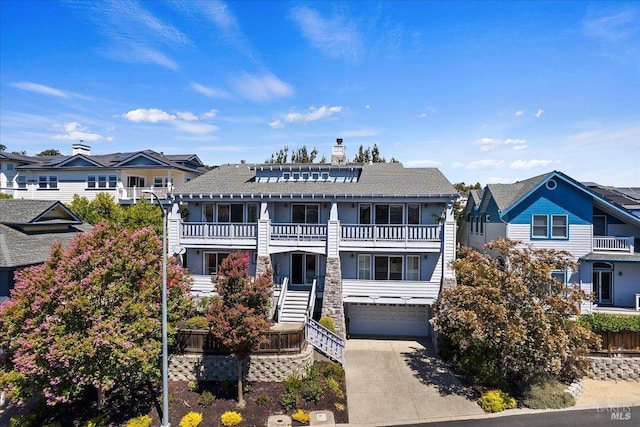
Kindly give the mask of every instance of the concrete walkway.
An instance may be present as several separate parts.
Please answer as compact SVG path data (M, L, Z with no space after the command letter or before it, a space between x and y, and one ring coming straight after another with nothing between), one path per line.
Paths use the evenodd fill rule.
M349 416L349 426L379 426L417 423L433 418L446 418L482 416L484 413L474 400L469 389L463 386L443 363L436 357L430 341L403 340L349 339L346 346L346 361L345 366Z

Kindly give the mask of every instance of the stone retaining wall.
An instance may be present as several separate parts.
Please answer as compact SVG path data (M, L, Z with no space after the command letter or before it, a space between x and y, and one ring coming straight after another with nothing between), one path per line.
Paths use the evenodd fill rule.
M236 359L230 355L172 355L169 361L169 380L184 381L196 380L205 381L237 380L237 368ZM270 381L280 382L293 373L302 371L304 367L314 363L314 351L312 346L308 345L305 350L298 354L254 355L249 357L244 363L244 378L249 381Z
M588 376L594 379L603 380L616 379L640 381L640 358L616 357L588 357L591 361L591 369Z

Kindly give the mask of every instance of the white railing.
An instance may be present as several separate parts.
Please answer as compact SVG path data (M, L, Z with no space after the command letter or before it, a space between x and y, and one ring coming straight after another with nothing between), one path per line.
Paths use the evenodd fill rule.
M309 224L287 223L280 223L278 224L271 224L271 238L277 240L326 240L327 234L327 224Z
M255 239L257 234L257 225L254 223L217 223L195 222L184 222L180 224L180 237L185 238L213 238L236 239Z
M149 194L144 194L143 191L145 192L150 191L156 195L157 195L159 199L166 199L169 189L166 187L124 187L119 189L119 199L136 201L139 199L144 198L148 200L152 200L153 196Z
M604 237L593 237L593 252L618 252L633 253L634 250L633 245L634 237L625 237L608 236Z
M276 308L278 322L282 318L282 314L286 297L288 286L289 278L285 277L282 283L278 300Z
M379 240L390 241L441 241L441 225L350 225L346 224L341 226L341 240L368 240L375 241Z
M309 317L308 317L305 323L305 334L307 342L331 358L342 364L344 363L345 340Z
M312 285L308 300L307 307L307 318L312 318L314 313L316 298L316 289L317 283L316 279L314 279Z

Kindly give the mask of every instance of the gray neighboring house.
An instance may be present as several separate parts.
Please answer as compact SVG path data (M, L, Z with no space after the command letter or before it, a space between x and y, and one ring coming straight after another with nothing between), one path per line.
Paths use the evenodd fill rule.
M18 270L45 262L49 257L52 244L58 241L67 246L78 233L91 230L91 226L85 223L59 201L11 199L0 199L0 301L7 299L14 284L14 274Z

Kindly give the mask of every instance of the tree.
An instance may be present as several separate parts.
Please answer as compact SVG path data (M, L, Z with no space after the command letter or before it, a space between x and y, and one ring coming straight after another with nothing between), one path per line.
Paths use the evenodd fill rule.
M464 181L454 184L454 186L458 192L465 193L469 194L468 193L472 190L478 190L482 189L481 183L477 182L476 184L472 185L467 185Z
M66 206L84 221L90 224L94 225L103 220L117 223L121 221L124 215L122 208L111 195L105 192L99 192L93 200L89 201L86 197L75 194L71 202Z
M566 285L552 277L552 272L576 271L576 264L568 252L546 249L536 249L508 239L499 239L486 245L486 249L498 256L494 258L465 247L460 249L458 258L453 265L456 271L458 286L442 292L434 307L433 327L443 336L443 353L449 352L457 366L484 385L517 387L546 375L562 380L569 380L584 375L589 362L584 358L592 347L597 345L597 339L593 333L579 324L575 317L579 312L579 305L588 295L575 284Z
M238 394L238 406L244 407L245 403L243 396L242 377L242 371L243 361L257 348L264 338L264 334L270 326L267 316L273 283L271 270L254 280L248 276L249 255L238 251L231 254L222 261L218 271L218 275L212 278L219 296L213 300L208 316L212 335L235 356L237 364Z
M61 152L59 150L55 149L48 149L41 151L42 152L36 154L36 156L60 156L61 154Z
M131 230L137 230L146 227L153 227L157 234L161 236L162 230L162 210L155 204L149 203L144 199L141 200L125 209L122 210L122 222L123 226Z
M13 199L13 196L9 194L4 193L0 193L0 199Z
M291 152L291 163L314 163L315 160L318 154L318 150L314 147L310 153L305 145ZM284 148L279 150L278 152L271 155L271 158L264 162L268 163L284 164L288 163L289 155L289 147L285 146ZM325 161L326 163L326 158L322 157Z
M353 160L354 163L385 163L386 159L380 155L379 147L374 142L373 148L368 147L365 149L361 144L356 155ZM396 163L399 161L392 157L389 163Z
M5 145L1 144L0 144L0 151L5 151L7 147Z
M135 232L102 221L89 233L79 234L66 249L55 243L49 260L40 265L24 269L16 275L16 284L10 299L0 306L0 346L5 352L0 369L0 387L10 392L11 397L20 401L41 392L48 405L77 400L91 387L98 391L98 407L103 408L106 393L117 390L132 390L160 377L162 243L150 227ZM170 259L167 267L168 305L168 323L172 326L192 309L188 295L190 283L188 272Z

